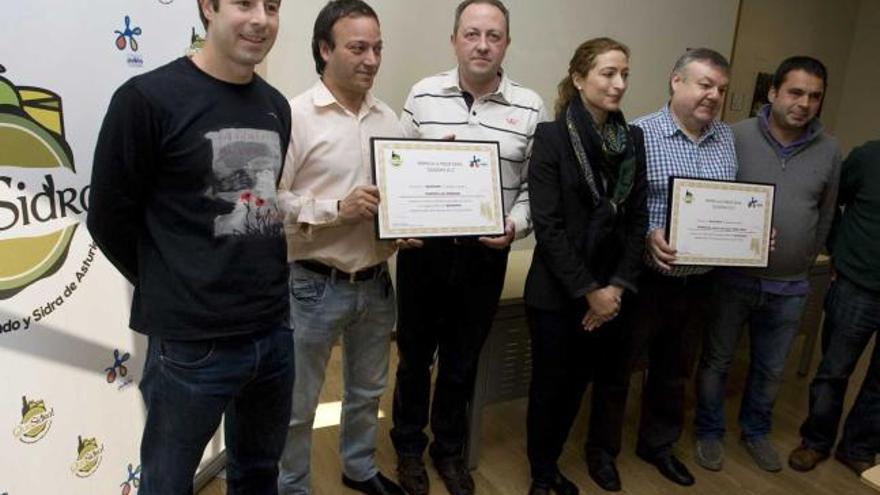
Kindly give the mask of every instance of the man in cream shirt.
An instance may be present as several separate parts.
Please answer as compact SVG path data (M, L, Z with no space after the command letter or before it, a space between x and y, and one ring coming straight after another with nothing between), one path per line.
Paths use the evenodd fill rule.
M287 162L282 175L279 195L287 211L285 225L290 266L290 296L297 379L293 388L294 405L281 466L279 490L283 494L309 494L309 466L312 426L333 343L342 338L344 388L340 434L343 485L366 494L403 494L398 486L379 472L374 458L379 400L386 385L391 332L396 320L395 297L385 261L396 251L394 243L377 240L373 223L380 196L371 182L370 137L399 137L403 134L393 111L369 92L381 61L382 40L376 12L361 0L333 0L323 8L315 22L312 49L320 79L312 88L290 100L293 124Z

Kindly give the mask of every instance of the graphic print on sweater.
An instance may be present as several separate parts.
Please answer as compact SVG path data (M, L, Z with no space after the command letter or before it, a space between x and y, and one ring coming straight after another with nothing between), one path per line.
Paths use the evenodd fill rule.
M276 179L279 175L282 161L279 133L265 130L232 128L206 133L205 137L211 141L213 148L213 179L206 194L220 205L221 214L214 219L214 236L258 236L275 237L283 235L283 217L276 204Z

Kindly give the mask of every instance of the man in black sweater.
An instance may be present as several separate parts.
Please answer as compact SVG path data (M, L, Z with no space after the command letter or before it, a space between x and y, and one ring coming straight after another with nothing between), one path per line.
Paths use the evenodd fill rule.
M277 494L277 467L290 414L293 368L292 337L288 325L287 269L282 213L276 200L276 189L290 133L290 109L284 97L253 72L270 49L277 33L280 0L199 0L198 4L207 35L204 47L191 58L182 58L126 82L114 93L100 133L94 157L88 228L107 257L134 286L130 327L149 338L141 389L148 413L141 445L142 478L140 495L192 493L192 479L205 447L225 415L229 493Z
M849 379L861 355L880 328L880 141L872 141L852 151L843 164L838 203L842 208L838 211L828 245L833 260L834 278L825 301L826 318L822 338L823 357L810 387L809 415L801 428L802 443L789 456L789 466L800 471L809 471L828 456L835 442ZM856 401L846 420L841 441L837 445L834 457L858 474L873 466L880 446L880 346L875 344L871 362Z

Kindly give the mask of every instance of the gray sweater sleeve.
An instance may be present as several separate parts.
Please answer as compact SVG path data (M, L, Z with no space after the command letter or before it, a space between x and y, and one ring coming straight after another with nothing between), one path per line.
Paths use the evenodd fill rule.
M823 195L822 201L819 207L819 216L816 231L816 237L814 247L814 257L818 255L827 240L837 208L837 200L839 183L841 170L842 156L839 148L834 157L829 179Z

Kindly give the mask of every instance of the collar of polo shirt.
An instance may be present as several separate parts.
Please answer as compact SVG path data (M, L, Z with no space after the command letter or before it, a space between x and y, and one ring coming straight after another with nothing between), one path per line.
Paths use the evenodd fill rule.
M501 79L497 89L493 92L485 96L487 97L496 96L501 98L502 101L509 104L512 100L510 96L510 89L512 84L510 80L506 75L502 69L499 73ZM443 89L460 93L464 92L460 85L459 70L458 66L457 66L446 74L446 78L443 84Z

